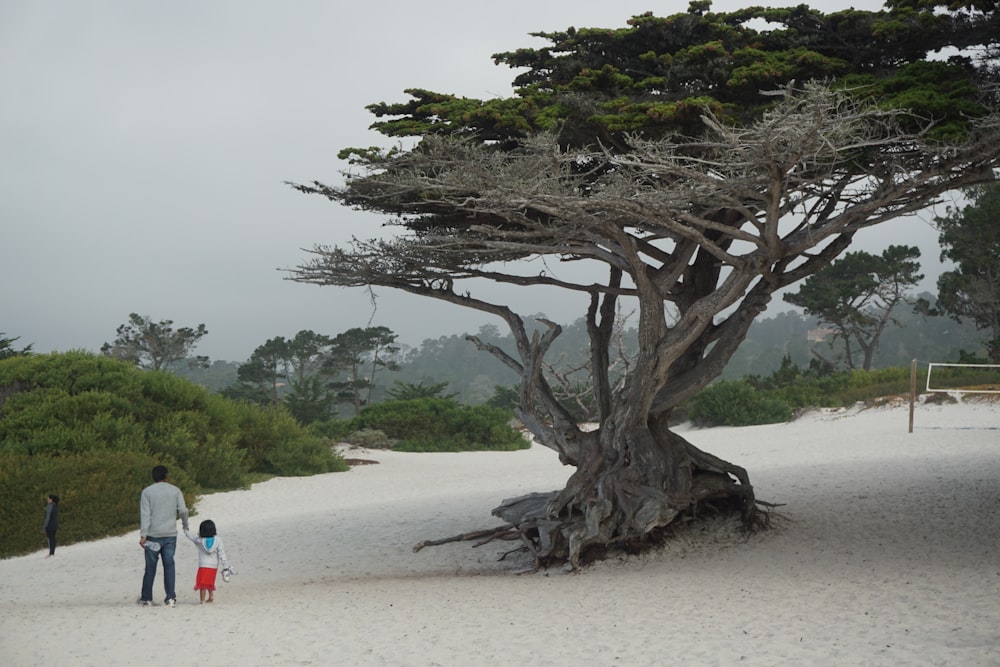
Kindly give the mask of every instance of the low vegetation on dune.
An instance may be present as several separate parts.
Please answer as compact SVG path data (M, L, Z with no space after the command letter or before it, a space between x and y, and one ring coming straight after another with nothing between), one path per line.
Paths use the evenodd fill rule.
M806 409L844 407L860 403L883 403L889 398L909 399L911 387L922 394L927 384L928 368L924 364L911 376L911 368L889 368L871 371L858 369L838 372L825 372L816 365L808 369L801 369L786 357L780 368L767 377L753 375L737 380L725 380L714 383L697 394L688 405L686 416L695 424L701 426L740 426L784 422ZM933 386L944 389L985 390L1000 390L1000 368L970 367L943 368L935 372ZM957 400L946 392L929 394L925 400L936 402Z
M129 363L81 352L18 356L0 361L0 499L6 516L0 527L0 556L7 557L39 549L39 518L47 493L61 496L62 518L59 542L68 543L127 532L138 525L138 494L149 482L152 466L163 463L169 467L172 482L181 488L190 507L204 491L242 488L265 475L303 475L347 469L346 464L334 452L329 442L303 428L283 408L266 408L224 398L166 372L139 370Z

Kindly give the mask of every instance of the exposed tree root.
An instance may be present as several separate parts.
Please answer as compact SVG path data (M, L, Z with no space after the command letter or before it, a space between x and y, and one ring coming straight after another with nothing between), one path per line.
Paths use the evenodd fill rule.
M492 513L511 522L494 528L462 533L446 538L421 541L412 548L415 553L426 547L464 541L475 541L474 548L498 540L522 540L522 546L504 552L497 560L503 560L511 554L526 551L532 555L534 563L528 573L568 563L573 570L617 552L635 555L662 545L673 536L680 525L696 522L710 515L715 516L738 513L748 534L769 528L774 509L783 505L753 499L753 511L747 512L742 498L732 497L705 501L676 514L675 519L667 524L656 527L643 534L636 533L610 536L604 542L588 545L574 560L569 553L570 536L573 530L580 530L581 516L573 523L550 518L546 512L560 492L555 491L547 493L536 493L505 500Z
M473 547L477 547L490 542L496 539L504 539L509 540L518 539L519 535L517 528L509 524L500 527L463 533L447 538L421 541L412 548L413 552L418 552L427 546L437 546L453 542L479 540Z
M449 538L421 542L413 549L450 542L476 540L481 544L497 539L520 539L525 550L533 557L535 570L567 563L573 571L616 550L634 553L662 544L678 525L698 520L704 515L738 515L749 533L769 527L773 504L757 500L746 469L701 450L666 428L647 430L608 431L605 438L594 440L563 489L544 493L537 492L505 500L491 512L506 523L498 528L461 534Z

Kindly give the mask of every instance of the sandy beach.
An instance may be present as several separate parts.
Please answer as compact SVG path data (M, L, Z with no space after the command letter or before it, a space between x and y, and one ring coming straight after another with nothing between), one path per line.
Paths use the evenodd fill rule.
M191 523L213 518L239 575L219 584L214 605L199 605L194 585L196 548L181 535L177 545L177 608L162 606L162 571L155 582L156 607L136 605L144 566L137 533L62 547L52 559L44 551L0 562L0 662L4 665L413 665L1000 665L1000 404L967 400L956 405L919 405L913 434L907 432L907 406L811 412L787 424L739 428L681 429L694 444L747 468L760 499L782 504L773 530L747 537L724 521L686 528L664 549L634 557L609 559L575 574L557 570L524 575L531 563L519 553L498 561L515 543L453 543L412 552L417 542L500 525L490 512L505 497L560 488L570 472L545 448L503 453L419 454L354 449L348 456L376 461L339 474L269 480L248 490L204 496Z

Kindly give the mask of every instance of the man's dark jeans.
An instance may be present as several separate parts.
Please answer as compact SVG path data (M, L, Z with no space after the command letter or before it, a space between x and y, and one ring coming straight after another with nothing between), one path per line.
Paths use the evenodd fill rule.
M176 599L175 584L175 566L174 557L176 549L176 537L146 537L147 546L144 550L145 556L145 571L142 584L141 601L153 601L153 585L156 574L158 559L162 558L164 579L165 601ZM158 543L161 547L157 552L147 547L150 542Z

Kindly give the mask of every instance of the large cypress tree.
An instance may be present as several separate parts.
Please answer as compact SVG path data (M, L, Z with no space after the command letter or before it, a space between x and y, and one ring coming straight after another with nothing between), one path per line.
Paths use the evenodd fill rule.
M717 376L775 292L820 271L848 248L856 231L926 207L948 191L992 178L998 162L996 39L1000 33L995 3L899 0L880 12L847 10L827 14L805 7L712 13L708 2L693 2L688 12L667 17L637 16L622 29L576 29L540 34L548 46L496 54L495 61L521 69L512 97L483 101L411 88L407 103L371 105L377 131L390 136L418 138L412 148L344 150L351 165L343 185L295 185L344 205L387 214L399 233L339 247L318 246L290 278L307 284L392 287L493 314L508 324L518 346L512 355L471 337L520 375L519 416L538 439L576 469L563 490L507 501L493 512L507 520L542 564L568 559L572 565L611 544L646 543L658 528L697 513L706 504L737 509L751 525L764 518L745 469L698 449L668 427L672 411ZM585 296L594 401L600 416L598 430L581 430L555 396L543 360L560 327L531 332L513 307L478 297L475 278L524 287L548 286ZM618 382L609 372L613 323L622 304L638 313L638 357ZM960 50L946 61L933 55L949 45ZM547 258L544 271L518 261Z

